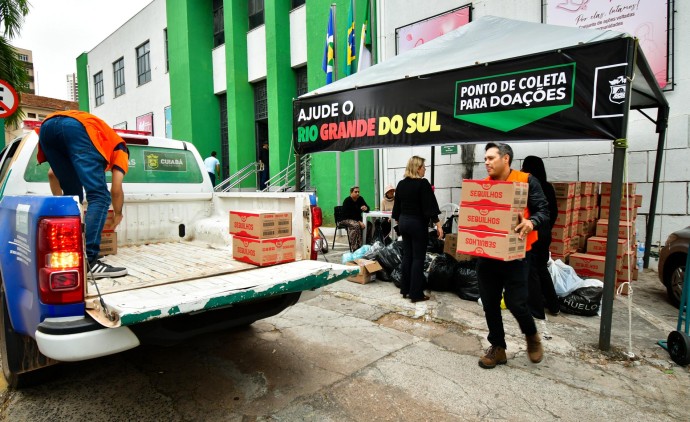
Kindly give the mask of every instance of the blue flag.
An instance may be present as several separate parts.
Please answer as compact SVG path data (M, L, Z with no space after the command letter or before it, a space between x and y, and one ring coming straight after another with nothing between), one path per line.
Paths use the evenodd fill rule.
M353 0L350 0L350 6L348 16L347 39L347 60L345 69L346 77L356 72L355 59L356 61L356 47L355 32L354 9Z
M334 31L333 12L332 7L329 12L329 17L327 34L324 54L322 67L324 72L326 73L326 84L329 84L333 82L334 58Z

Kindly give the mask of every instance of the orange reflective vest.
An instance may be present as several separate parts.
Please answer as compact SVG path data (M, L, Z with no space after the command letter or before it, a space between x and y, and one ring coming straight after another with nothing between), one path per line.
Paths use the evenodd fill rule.
M529 173L527 173L511 169L510 173L506 181L515 182L521 182L528 183ZM538 232L536 229L528 233L526 237L526 251L530 251L532 246L538 239ZM530 215L529 209L526 206L523 213L524 219L529 219ZM488 177L487 180L491 180Z
M129 154L124 140L109 126L101 119L87 112L75 110L52 112L45 120L58 116L64 116L73 118L81 123L84 127L90 139L95 147L105 159L107 163L106 171L111 171L113 167L119 168L126 174L128 170L128 164ZM39 143L38 158L39 164L47 161Z

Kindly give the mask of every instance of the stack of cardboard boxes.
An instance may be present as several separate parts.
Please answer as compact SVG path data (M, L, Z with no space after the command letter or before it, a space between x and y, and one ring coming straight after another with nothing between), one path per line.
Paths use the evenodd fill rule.
M515 232L515 227L519 221L519 214L522 214L527 205L528 191L528 184L520 182L494 181L485 180L463 180L462 187L456 251L459 254L490 258L506 261L525 258L526 239L520 240Z
M233 259L260 266L266 266L295 261L296 241L291 232L292 224L292 212L252 211L243 211L235 210L230 212L230 232L233 236Z
M594 236L588 235L584 241L585 249L580 249L580 252L570 255L568 262L581 277L603 279L608 230L608 218L610 214L611 194L611 183L601 183L601 194L599 200L599 217L594 226ZM616 278L618 283L631 281L637 279L637 270L635 266L635 222L637 211L637 207L641 206L642 195L635 195L635 184L631 183L623 187L621 202L621 209L619 210L620 222L618 229L617 242Z
M554 182L553 184L556 194L559 213L552 230L552 242L550 248L553 259L560 259L566 263L570 254L584 250L588 238L594 234L598 209L597 200L598 184L594 182Z
M117 254L117 233L114 231L116 227L114 223L114 211L109 209L107 216L101 235L101 239L99 256L112 255Z

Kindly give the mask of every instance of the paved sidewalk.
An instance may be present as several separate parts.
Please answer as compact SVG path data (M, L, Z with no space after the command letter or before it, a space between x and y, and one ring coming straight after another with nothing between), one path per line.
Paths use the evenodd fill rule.
M669 332L676 329L678 310L668 303L665 289L658 280L656 269L646 269L634 284L632 296L616 296L614 302L610 351L598 350L601 317L583 317L562 313L537 324L539 331L551 337L544 341L545 361L535 366L527 360L525 343L517 324L508 311L504 313L508 346L508 365L491 370L477 370L477 359L488 345L486 338L487 331L482 309L477 303L463 300L451 293L431 292L431 301L414 304L401 298L393 283L378 281L364 285L343 281L330 285L324 294L309 303L318 306L347 309L344 313L354 316L370 315L369 319L381 325L408 332L437 345L443 350L450 351L460 355L458 363L476 376L499 382L493 395L507 401L515 389L537 389L540 384L551 391L524 393L519 400L534 399L532 405L539 408L533 419L546 419L584 420L594 415L597 420L607 417L625 420L690 420L690 402L686 399L690 386L689 368L677 366L656 342L667 337ZM508 402L475 417L481 419L530 420L529 405ZM335 250L330 250L326 257L331 262L339 262L343 252L348 252L346 236L337 236ZM598 413L584 412L583 406L601 407ZM332 246L333 230L323 230ZM524 385L519 382L512 384L509 379L523 379ZM600 402L594 398L607 398L611 402ZM367 377L378 378L369 372ZM511 405L516 413L510 413Z

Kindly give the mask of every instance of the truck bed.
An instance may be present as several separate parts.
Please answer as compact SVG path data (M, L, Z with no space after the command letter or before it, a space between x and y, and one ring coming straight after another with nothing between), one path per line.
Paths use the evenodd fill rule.
M125 266L130 274L124 277L96 280L100 296L93 282L89 280L86 300L87 312L104 326L112 327L135 324L153 319L229 306L233 304L288 293L318 288L358 273L358 267L307 260L261 268L232 260L230 249L215 248L207 244L181 241L118 248L117 254L104 258L105 262L115 266Z

